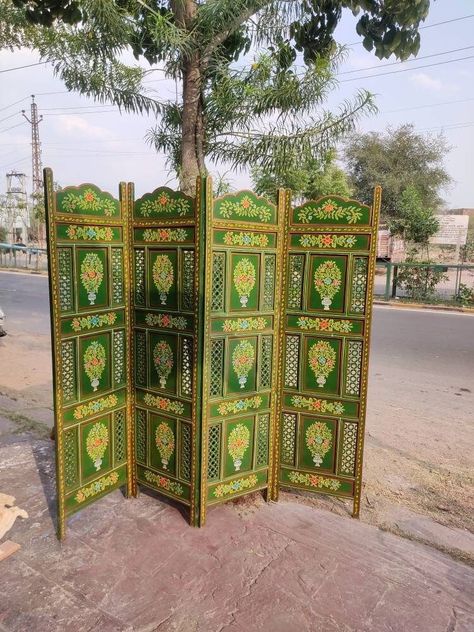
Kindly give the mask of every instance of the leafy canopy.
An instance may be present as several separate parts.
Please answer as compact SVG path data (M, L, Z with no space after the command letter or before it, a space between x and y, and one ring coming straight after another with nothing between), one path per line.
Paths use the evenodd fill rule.
M412 125L403 125L397 128L388 128L385 133L372 132L363 134L354 134L346 141L344 154L348 175L356 198L366 203L371 203L374 185L379 184L383 187L382 206L382 214L383 218L398 217L403 213L402 193L409 187L415 189L423 207L438 211L442 202L441 191L450 184L451 179L444 165L444 160L449 148L443 136L424 135L417 133Z
M427 245L430 237L434 235L439 228L439 222L434 213L433 209L424 205L421 196L415 187L409 185L402 193L398 205L398 217L388 222L392 233L401 235L406 240L419 245Z

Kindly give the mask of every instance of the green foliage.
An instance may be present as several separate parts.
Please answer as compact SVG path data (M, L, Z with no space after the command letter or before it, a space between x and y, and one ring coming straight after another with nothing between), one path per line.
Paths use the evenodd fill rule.
M334 194L344 197L351 197L351 190L345 172L335 164L336 155L334 150L329 150L322 160L310 159L304 163L288 164L280 173L272 173L260 168L253 168L252 173L253 186L258 194L265 195L271 199L275 199L278 188L287 188L292 190L295 200L300 201L317 198L325 195Z
M460 283L459 288L458 295L458 299L463 305L468 306L474 306L474 288L471 288L464 283Z
M418 192L423 206L438 211L442 203L441 190L451 183L451 179L444 166L444 160L449 149L445 140L442 136L423 135L416 132L412 125L403 125L397 128L388 128L385 134L375 132L352 135L345 144L345 161L355 197L366 203L371 203L374 186L378 184L383 187L382 204L382 215L384 219L400 216L400 199L404 190L411 186Z
M7 242L8 233L6 227L2 226L0 226L0 242L4 243Z
M402 236L405 240L421 245L427 245L430 237L434 235L439 228L439 222L431 208L424 206L421 196L415 187L409 185L402 193L397 204L397 216L389 221L389 226L392 233Z
M409 265L400 267L397 279L397 285L407 292L408 296L415 300L422 301L428 301L436 298L436 287L443 281L448 280L448 276L444 273L444 267L431 264L426 266L416 264L429 264L429 261L415 262L408 261L405 263L413 263L412 267Z

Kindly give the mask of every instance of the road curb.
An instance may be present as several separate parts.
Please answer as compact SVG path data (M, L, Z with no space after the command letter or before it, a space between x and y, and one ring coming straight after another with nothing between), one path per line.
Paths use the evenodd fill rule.
M22 269L2 268L0 266L0 272L6 273L27 275L28 276L32 275L35 276L47 276L48 272L45 270L36 270Z
M474 308L450 306L444 305L412 303L405 303L390 301L378 300L374 300L374 305L381 305L396 309L398 308L403 309L425 309L442 311L463 313L467 314L474 315Z

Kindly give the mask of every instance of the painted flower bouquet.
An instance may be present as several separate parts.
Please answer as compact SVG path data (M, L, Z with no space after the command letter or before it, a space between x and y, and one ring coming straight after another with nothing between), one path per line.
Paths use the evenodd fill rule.
M155 260L152 271L152 277L155 285L159 293L161 304L166 306L167 297L174 280L174 271L172 263L167 255L158 255Z
M330 449L332 444L332 434L327 424L320 422L315 422L308 427L305 434L306 444L312 456L315 466L319 467L322 463L325 456Z
M238 423L232 430L229 435L228 444L228 450L233 460L234 467L236 471L239 471L242 464L242 460L247 449L248 449L250 442L250 431L246 425Z
M96 253L87 253L84 258L81 264L81 271L80 275L81 281L85 289L88 293L88 298L90 305L94 305L98 290L104 277L104 270L102 262Z
M84 369L91 382L94 391L97 390L103 372L105 368L106 360L106 352L104 346L97 341L93 341L87 348L84 354Z
M323 387L326 382L329 375L334 368L336 363L336 352L329 342L325 341L319 341L310 348L308 356L309 364L315 375L319 387Z
M243 340L235 348L232 355L232 366L239 380L240 388L244 388L247 381L249 371L251 370L255 356L254 346L247 340Z
M155 436L155 441L164 469L166 469L170 458L174 452L175 444L174 434L168 424L161 422L156 429Z
M88 455L92 460L97 471L99 471L101 467L103 458L109 442L109 432L106 424L99 422L94 424L88 434L86 440L86 450Z
M246 307L250 293L255 286L256 278L256 273L255 268L251 261L247 258L243 258L236 264L233 275L234 284L239 295L242 307Z
M153 356L154 366L160 380L160 387L165 388L168 377L174 365L173 352L169 344L166 341L162 340L155 345L153 352Z
M329 311L330 306L335 296L341 287L341 272L334 260L327 260L317 267L314 276L314 287L321 297L323 306L325 311Z

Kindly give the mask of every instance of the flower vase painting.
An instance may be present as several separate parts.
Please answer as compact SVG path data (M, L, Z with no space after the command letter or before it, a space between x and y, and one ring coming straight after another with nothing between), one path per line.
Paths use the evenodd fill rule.
M154 366L159 378L161 389L166 387L167 380L172 370L174 363L173 352L169 344L165 341L161 339L155 346L153 350L153 358Z
M234 284L239 295L240 303L242 307L246 307L248 303L250 293L255 286L256 280L256 272L255 267L248 258L243 258L236 264L233 275Z
M104 277L104 270L102 261L96 253L87 253L84 258L81 264L81 272L80 277L83 285L88 294L87 295L90 305L94 305L97 297L97 293Z
M250 430L243 424L237 424L232 430L229 435L228 444L228 450L233 460L235 471L240 471L243 458L250 444Z
M310 347L308 357L309 365L315 375L318 386L322 388L325 384L328 377L336 365L336 352L328 341L319 341Z
M162 422L156 427L155 437L155 441L161 460L164 469L166 470L175 448L175 441L173 432L167 423Z
M106 424L99 422L93 425L86 438L86 452L93 462L97 472L99 471L102 465L103 458L109 442L109 431Z
M97 391L106 363L106 352L104 346L97 341L93 341L87 348L84 354L84 369L86 374L90 380L91 385L94 391Z
M172 286L174 279L174 272L173 265L170 259L167 255L158 255L155 260L152 271L152 277L155 285L159 293L160 300L162 305L166 305L167 303L168 294Z
M248 379L248 375L252 367L255 357L255 353L253 345L249 341L245 340L239 343L235 348L232 355L232 366L238 378L239 384L242 390L245 386Z
M341 272L334 260L333 261L329 260L324 262L316 268L314 275L314 285L316 290L320 296L324 311L329 311L329 310L334 298L341 288L342 277Z
M326 454L328 453L332 445L332 434L327 424L320 422L315 422L308 427L305 434L306 444L312 456L315 467L320 467Z

